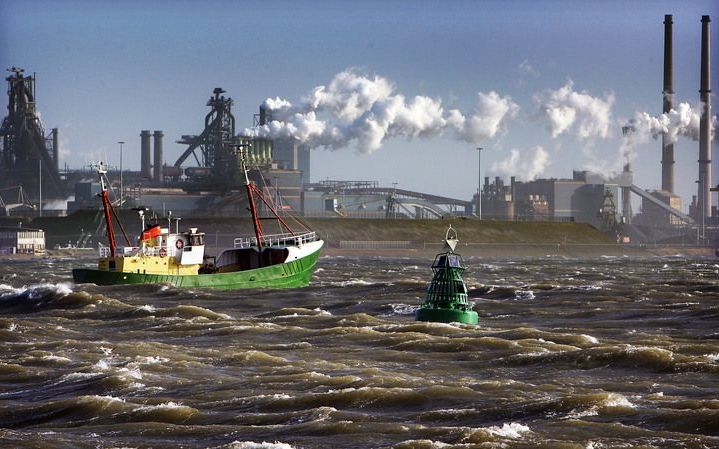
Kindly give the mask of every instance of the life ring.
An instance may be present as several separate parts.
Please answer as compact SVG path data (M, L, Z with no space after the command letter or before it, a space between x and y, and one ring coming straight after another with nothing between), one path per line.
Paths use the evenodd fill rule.
M182 250L184 246L184 242L185 241L177 239L175 245L178 250Z
M161 257L165 257L167 253L165 249L166 248L160 248L159 251L159 256Z

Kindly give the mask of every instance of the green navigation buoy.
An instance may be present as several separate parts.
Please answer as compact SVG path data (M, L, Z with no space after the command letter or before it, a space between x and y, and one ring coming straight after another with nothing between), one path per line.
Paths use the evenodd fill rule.
M450 225L445 238L444 252L436 255L432 268L434 273L433 278L427 289L426 298L417 311L416 316L416 321L425 321L449 323L454 322L477 325L478 321L478 314L472 308L468 300L467 289L463 279L463 273L466 269L461 256L454 251L458 242L456 231Z

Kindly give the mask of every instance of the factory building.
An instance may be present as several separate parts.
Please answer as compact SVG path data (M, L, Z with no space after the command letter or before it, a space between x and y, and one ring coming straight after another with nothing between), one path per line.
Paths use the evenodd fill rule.
M0 227L0 254L40 254L45 252L45 235L44 231L40 229Z
M619 185L605 181L601 176L585 171L574 171L572 179L539 179L526 182L516 181L513 176L508 186L498 176L491 185L486 177L482 195L482 219L575 221L591 224L599 228L603 227L604 219L600 214L604 207L607 196L614 202L619 196ZM615 214L614 220L619 221Z
M324 181L318 184L306 186L302 193L302 200L301 209L304 216L311 217L335 217L360 218L385 218L387 214L388 194L375 192L379 183L371 181Z
M310 184L310 155L311 151L309 147L296 141L284 139L273 140L273 160L279 169L290 170L296 170L300 172L300 178L301 184Z
M664 226L675 226L684 224L684 221L679 217L668 212L667 209L661 207L654 202L644 197L641 203L641 212L634 217L634 222L641 225ZM676 210L681 210L682 204L681 197L664 190L649 191L650 195L658 200L662 203ZM689 214L692 215L691 209Z

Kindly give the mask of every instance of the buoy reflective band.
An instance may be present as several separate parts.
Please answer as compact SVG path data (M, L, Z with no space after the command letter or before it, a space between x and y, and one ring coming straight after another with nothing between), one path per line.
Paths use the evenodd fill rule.
M161 257L165 257L166 256L166 252L165 248L160 248L159 252L159 256Z
M184 246L184 241L178 239L175 244L176 248L178 249L182 249Z

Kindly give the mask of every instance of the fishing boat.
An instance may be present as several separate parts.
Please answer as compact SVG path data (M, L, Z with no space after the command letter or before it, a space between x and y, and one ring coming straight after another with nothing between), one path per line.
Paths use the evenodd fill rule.
M205 235L195 227L183 232L179 231L177 221L175 232L171 232L172 222L169 218L166 226L156 223L146 227L144 210L138 210L143 230L136 245L132 245L108 195L107 171L101 162L97 167L101 188L99 196L102 202L107 231L108 245L101 247L97 269L72 269L75 283L92 283L100 285L163 283L179 287L209 287L221 289L260 288L287 288L308 286L324 242L310 229L296 233L279 215L260 189L249 179L247 166L243 156L241 161L248 201L254 229L254 235L234 238L233 247L222 250L214 257L205 254ZM281 226L282 233L277 234L265 234L258 213L257 200L262 202ZM113 217L119 226L127 246L117 246L113 225Z

